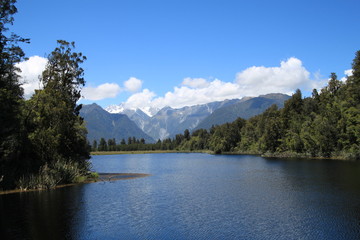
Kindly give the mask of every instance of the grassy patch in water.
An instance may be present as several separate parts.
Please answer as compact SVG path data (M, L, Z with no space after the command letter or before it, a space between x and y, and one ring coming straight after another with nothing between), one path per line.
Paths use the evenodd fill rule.
M96 173L92 173L88 172L81 168L77 162L67 161L63 161L59 160L52 163L43 165L38 172L22 176L16 183L16 188L21 190L38 189L49 189L54 188L59 185L84 182L89 181L96 181L99 177Z

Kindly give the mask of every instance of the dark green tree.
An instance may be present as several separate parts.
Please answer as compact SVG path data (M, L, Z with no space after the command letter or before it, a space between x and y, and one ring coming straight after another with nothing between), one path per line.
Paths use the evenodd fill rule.
M80 53L74 52L75 44L60 40L59 39L57 48L49 55L47 64L41 78L44 87L42 90L38 90L28 102L27 106L31 121L28 125L29 130L29 138L33 148L36 162L40 165L58 160L69 162L75 162L80 165L82 169L87 170L87 159L90 159L88 145L86 139L86 130L83 119L78 115L82 105L77 105L77 101L81 98L80 92L85 83L83 76L84 72L80 65L86 58Z
M18 45L21 42L29 42L29 40L20 37L12 33L7 34L9 30L8 26L13 24L14 19L13 16L18 10L15 6L16 0L1 0L0 3L0 187L3 183L10 182L13 177L16 166L19 162L22 148L21 117L21 108L23 91L20 85L19 69L14 65L24 59L24 53Z
M98 147L98 144L96 140L94 140L92 146L92 151L97 151Z
M360 104L360 50L356 52L355 57L352 64L352 71L353 75L348 77L347 80L347 93L349 94L348 99L354 107L355 106L359 106Z
M191 139L190 138L190 133L188 129L187 128L184 132L184 138L187 140Z
M331 73L329 82L327 87L326 88L329 92L332 95L336 95L338 91L342 86L343 85L341 81L337 79L337 75L335 73Z
M180 134L177 134L175 137L175 145L179 146L184 139L184 135Z
M101 138L99 143L98 150L99 151L106 151L108 150L106 140L103 138Z
M277 104L276 106L275 104L270 107L261 115L264 120L266 121L266 124L264 124L264 130L259 140L259 148L264 152L268 151L273 152L275 152L279 146L281 142L282 132L282 128L280 118L280 113L278 110Z
M116 149L116 142L115 138L111 138L113 139L108 139L108 150L111 151L115 151Z
M213 134L211 134L211 136L209 140L209 146L211 150L218 154L224 152L234 151L236 147L241 140L241 131L245 124L245 120L240 118L239 118L232 123L226 123L222 125L214 127L213 130Z
M342 111L343 113L343 136L342 141L346 143L345 149L356 159L360 159L360 51L357 51L354 59L352 65L352 71L353 75L348 77L346 82L345 93L345 97L343 105L346 106Z
M303 101L302 96L301 90L299 89L297 89L290 99L287 100L284 105L284 110L283 110L285 117L290 117L295 115L296 114L301 114Z

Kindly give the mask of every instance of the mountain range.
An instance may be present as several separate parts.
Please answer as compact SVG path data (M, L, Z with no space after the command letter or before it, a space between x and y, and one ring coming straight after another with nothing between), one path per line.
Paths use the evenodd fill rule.
M142 131L128 116L124 114L115 113L110 113L106 111L95 103L88 105L84 105L80 111L80 116L84 118L88 132L87 137L91 144L94 139L98 141L102 138L109 139L115 138L118 144L123 139L127 140L130 137L134 137L134 136L138 139L144 138L147 143L154 142L154 139L149 136Z
M244 119L248 119L263 112L272 105L275 104L281 109L284 105L285 101L291 97L284 94L268 94L266 95L261 95L258 97L251 98L244 101L241 101L226 107L220 108L216 110L210 115L203 120L195 129L210 129L214 125L219 125L223 124L227 122L232 122L236 120L236 119L240 117Z
M121 105L107 107L106 111L96 104L84 105L80 113L87 123L88 137L90 141L104 137L105 139L114 138L118 141L135 136L137 139L144 138L146 142L153 142L159 139L173 138L176 134L183 133L186 128L191 131L201 128L208 129L213 125L217 125L233 121L240 117L247 119L261 113L274 104L281 108L286 100L291 97L287 95L277 93L273 94L262 95L258 97L245 97L241 99L236 99L213 102L205 104L185 107L177 109L169 107L165 107L157 111L149 108L145 110L148 114L140 109L124 109Z
M132 110L128 109L122 112L125 114L139 126L144 132L150 136L155 139L161 139L161 140L174 137L177 133L183 133L185 129L192 130L204 119L217 109L223 107L231 105L239 101L239 98L234 100L227 100L219 102L214 102L206 104L201 105L189 106L177 109L169 107L165 107L158 111L154 116L150 117L142 112L140 109Z
M226 100L199 105L183 107L184 108L174 109L170 107L165 107L152 116L147 115L141 109L122 109L121 113L125 114L133 121L147 134L156 140L157 139L164 139L170 137L174 137L177 133L182 133L185 129L192 130L200 128L208 129L213 125L218 125L227 122L231 122L240 117L247 119L264 111L273 104L277 105L281 108L285 102L290 96L278 93L276 94L272 94L262 95L258 97L245 97L241 99ZM148 112L149 108L144 111ZM121 104L119 107L122 108ZM107 108L106 110L111 110Z

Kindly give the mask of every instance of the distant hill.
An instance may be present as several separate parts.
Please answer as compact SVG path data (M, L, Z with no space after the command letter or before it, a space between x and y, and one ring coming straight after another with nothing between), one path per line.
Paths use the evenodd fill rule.
M291 97L284 94L276 93L272 93L274 94L261 95L258 97L251 98L244 101L238 102L234 104L220 108L216 110L202 121L195 129L210 129L214 125L220 125L228 122L232 122L236 120L236 119L240 117L246 119L250 118L263 112L272 105L275 104L281 109L284 105L285 101Z
M142 131L134 122L130 120L128 116L124 114L113 114L106 111L97 104L94 103L89 105L83 105L80 114L85 120L88 131L87 139L91 142L95 140L99 141L102 137L106 139L115 138L118 144L122 139L126 140L130 137L135 137L138 139L144 138L147 143L151 143L155 140L149 136Z

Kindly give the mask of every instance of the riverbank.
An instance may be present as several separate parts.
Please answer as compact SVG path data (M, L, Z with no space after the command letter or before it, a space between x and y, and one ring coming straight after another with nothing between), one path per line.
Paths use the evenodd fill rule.
M177 153L180 151L172 150L150 150L146 151L144 150L140 150L138 151L100 151L92 152L89 154L94 155L113 155L130 154L140 154L157 153Z
M208 150L190 151L171 150L141 150L137 151L101 151L91 152L91 155L112 155L131 154L148 154L167 153L204 153L213 154L213 151Z
M312 156L309 154L303 154L291 152L274 153L246 152L228 152L216 153L210 150L197 150L193 151L177 150L141 150L137 151L103 151L91 152L91 155L111 155L134 154L146 154L169 153L201 153L219 155L251 155L264 157L269 158L293 159L299 159L318 160L322 160L353 161L357 161L357 158L352 158L348 156L341 156L343 155L328 157L316 156Z
M0 191L0 195L10 194L14 193L31 192L48 190L52 190L60 188L72 186L81 184L85 184L99 182L109 182L121 180L126 180L145 177L151 176L150 174L136 173L98 173L98 177L96 178L90 178L84 179L80 182L66 184L58 185L53 188L47 189L17 189Z
M345 155L347 156L341 155L328 157L320 156L313 156L310 154L306 154L291 152L272 153L266 152L268 153L245 152L225 152L220 154L225 155L249 155L260 156L266 158L270 158L291 159L297 159L318 160L325 160L346 161L359 161L355 158L357 157L353 157L350 155Z

